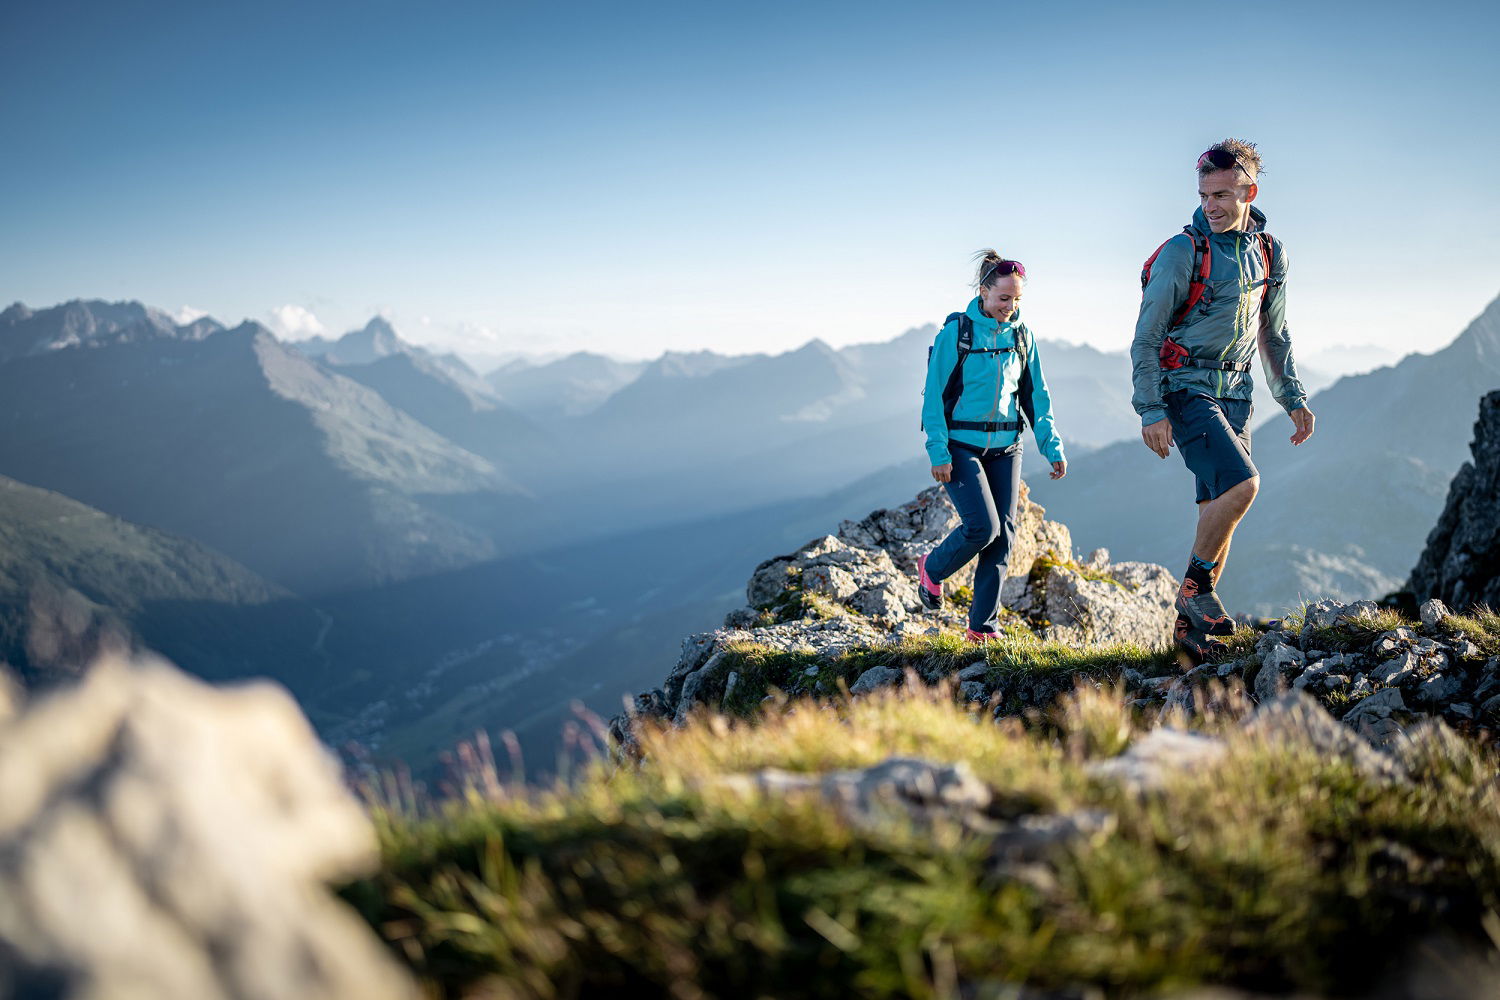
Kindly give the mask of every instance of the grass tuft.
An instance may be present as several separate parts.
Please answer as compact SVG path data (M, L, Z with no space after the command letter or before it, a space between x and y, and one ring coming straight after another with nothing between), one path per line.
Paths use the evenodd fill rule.
M1417 628L1419 624L1395 609L1382 607L1367 618L1346 619L1329 626L1313 627L1301 644L1303 648L1339 653L1366 647L1380 634L1400 628ZM1301 632L1306 625L1306 604L1283 620L1283 628L1294 633Z
M805 620L826 620L845 615L858 615L857 611L843 606L825 595L804 589L800 580L800 572L788 567L788 584L774 600L757 607L758 614L756 627L760 627Z
M1038 557L1033 563L1030 573L1033 585L1044 580L1054 569L1065 568L1088 580L1108 583L1123 589L1130 589L1127 584L1108 573L1080 563L1074 559L1062 557L1050 550L1045 554Z
M1484 605L1477 605L1467 614L1452 614L1442 622L1442 627L1467 638L1477 646L1484 657L1500 656L1500 612L1495 611Z

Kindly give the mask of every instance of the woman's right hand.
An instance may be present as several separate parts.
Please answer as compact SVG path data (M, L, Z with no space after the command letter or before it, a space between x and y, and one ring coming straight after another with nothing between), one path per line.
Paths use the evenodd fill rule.
M931 467L931 475L937 483L947 483L951 481L952 467L951 463Z

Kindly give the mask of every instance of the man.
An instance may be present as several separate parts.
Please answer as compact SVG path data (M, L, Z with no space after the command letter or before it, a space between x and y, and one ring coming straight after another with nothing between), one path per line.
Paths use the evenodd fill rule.
M1295 371L1285 316L1286 252L1265 230L1265 215L1254 205L1262 161L1253 143L1228 138L1207 150L1197 162L1200 205L1188 227L1160 247L1143 269L1143 299L1131 351L1135 410L1141 415L1143 443L1165 460L1174 441L1188 469L1195 475L1198 522L1187 571L1178 597L1175 637L1180 647L1197 662L1225 651L1221 637L1232 632L1235 624L1215 592L1236 526L1247 512L1259 488L1259 473L1250 458L1251 361L1258 351L1272 396L1288 413L1295 427L1290 442L1298 446L1313 434L1314 419Z

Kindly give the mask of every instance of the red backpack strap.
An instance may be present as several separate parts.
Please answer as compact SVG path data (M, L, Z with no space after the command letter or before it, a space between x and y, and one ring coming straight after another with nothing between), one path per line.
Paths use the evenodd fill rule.
M1211 272L1211 255L1207 237L1202 238L1190 227L1184 227L1182 235L1187 235L1193 244L1194 256L1191 268L1188 295L1184 305L1177 311L1169 327L1174 328L1182 323L1190 312L1204 297ZM1144 263L1141 276L1143 292L1149 282L1153 265L1174 236L1159 246Z
M1264 309L1272 283L1272 264L1274 257L1274 245L1273 238L1267 233L1261 232L1257 234L1263 259L1264 273L1264 282L1261 308Z
M1141 283L1143 292L1149 283L1152 267L1162 251L1172 240L1176 238L1175 235L1164 242L1147 258L1143 265L1141 275Z
M1191 274L1188 295L1185 303L1175 316L1171 324L1174 328L1182 324L1190 313L1202 300L1207 292L1212 263L1212 253L1207 237L1202 237L1190 228L1185 228L1184 231L1192 241L1194 249L1194 262Z

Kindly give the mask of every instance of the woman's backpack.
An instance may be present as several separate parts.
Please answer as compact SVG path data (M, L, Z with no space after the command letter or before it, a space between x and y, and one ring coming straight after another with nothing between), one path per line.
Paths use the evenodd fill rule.
M1023 322L1015 327L1016 344L1011 347L980 349L973 349L973 319L965 312L954 312L947 317L942 328L957 321L957 360L942 393L945 419L949 430L961 429L985 432L1019 431L1035 423L1030 367L1027 361L1029 353L1029 331ZM958 400L962 396L964 363L970 353L1001 353L1016 352L1022 360L1022 369L1017 392L1022 421L985 422L965 421L954 421L952 416ZM934 345L928 347L928 361L930 366Z

